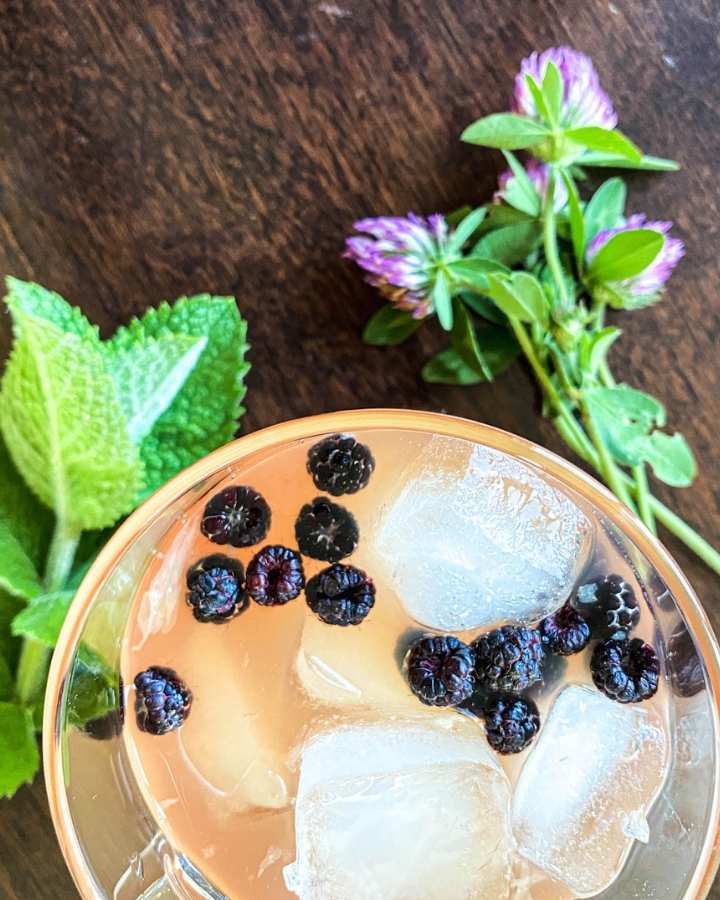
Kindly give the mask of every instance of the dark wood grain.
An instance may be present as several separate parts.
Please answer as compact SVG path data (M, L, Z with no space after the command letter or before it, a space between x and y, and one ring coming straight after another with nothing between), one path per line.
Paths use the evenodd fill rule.
M680 174L632 178L632 208L675 220L689 252L662 305L623 318L624 337L613 361L620 377L660 395L667 403L670 424L689 436L702 466L692 489L657 492L715 542L720 542L720 458L715 450L720 409L719 237L720 75L717 2L696 0L521 2L517 0L340 0L324 3L295 0L144 0L108 3L97 0L4 0L0 14L0 271L50 285L81 306L106 332L158 300L204 290L234 294L249 321L253 363L244 432L295 416L342 408L387 405L443 410L498 425L566 453L538 413L538 398L526 372L518 366L489 386L458 389L424 386L416 373L436 342L429 331L403 348L386 351L363 348L357 333L378 301L338 252L353 220L367 213L445 210L488 198L499 166L498 157L459 144L458 133L473 117L504 107L519 58L534 49L566 42L592 55L628 133L647 150L681 160ZM0 896L17 900L56 900L76 896L53 837L40 782L0 806ZM717 579L669 539L716 625L720 623ZM7 321L0 322L0 359L8 347Z

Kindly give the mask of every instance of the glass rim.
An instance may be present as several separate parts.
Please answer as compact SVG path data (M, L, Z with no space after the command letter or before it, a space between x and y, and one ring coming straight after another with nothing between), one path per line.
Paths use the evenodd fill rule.
M704 609L676 561L645 525L600 482L560 456L524 438L486 424L441 413L396 409L363 409L320 414L281 422L241 437L225 445L183 470L138 507L111 537L89 569L75 595L52 658L45 697L43 724L43 752L45 784L54 828L64 859L82 897L99 897L69 810L63 770L61 703L65 680L93 601L113 568L140 533L181 494L203 479L253 453L280 444L321 434L359 430L399 429L460 438L500 449L541 468L581 495L615 524L646 556L670 590L700 652L706 668L715 736L720 735L720 647ZM720 753L714 755L714 791L705 841L695 871L685 893L685 898L705 898L720 867Z

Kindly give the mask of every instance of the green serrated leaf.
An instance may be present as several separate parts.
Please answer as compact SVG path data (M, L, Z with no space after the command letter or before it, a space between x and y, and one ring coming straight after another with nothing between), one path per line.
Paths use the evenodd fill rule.
M39 768L40 759L34 730L32 714L29 710L8 702L0 702L0 797L12 797L20 786L32 781Z
M492 380L492 372L479 347L476 339L474 326L471 317L460 299L456 297L453 302L454 308L454 321L451 336L452 347L466 365L475 371L486 380Z
M484 207L480 207L472 211L466 216L462 220L451 235L447 247L448 253L453 253L460 252L462 248L478 229L487 215L487 209Z
M15 669L20 647L20 641L11 634L11 623L13 619L22 609L24 605L24 601L5 592L0 589L0 656L4 658L11 670Z
M664 243L664 236L659 232L652 229L634 229L616 234L605 243L589 263L588 271L594 282L607 283L619 281L638 275L648 267L662 250Z
M432 291L432 302L440 324L444 330L448 331L452 330L453 318L452 300L447 280L442 273L438 273Z
M422 323L422 319L413 318L410 312L398 309L389 304L385 304L375 312L365 327L363 334L363 339L366 344L377 346L395 346L402 343L418 330Z
M512 174L503 191L503 198L506 203L534 218L540 215L541 207L541 199L534 185L530 179L525 169L510 150L502 152L511 170Z
M64 590L37 596L13 619L11 627L12 635L30 638L50 647L54 647L58 638L68 610L74 596L74 591Z
M593 195L586 206L584 216L587 241L591 240L601 231L615 227L621 222L624 212L626 197L626 186L620 177L613 177L604 182Z
M665 411L663 405L650 395L625 385L619 385L612 388L597 388L588 392L584 395L591 417L614 457L624 465L638 465L643 459L643 440L654 427L665 425Z
M241 402L245 393L244 378L250 366L244 360L248 347L246 340L246 324L240 316L234 298L203 295L178 299L172 306L166 303L155 309L148 310L143 317L118 330L109 343L114 348L126 348L149 337L157 337L168 332L207 339L207 344L194 369L168 409L163 413L141 445L141 454L145 467L145 497L181 470L234 437L243 408Z
M27 282L8 276L5 280L8 293L5 297L5 301L11 313L22 313L47 321L61 331L73 334L97 345L100 343L97 326L91 324L78 308L71 305L58 294L32 282Z
M28 600L38 595L42 590L39 577L32 562L6 522L0 519L0 588L13 595Z
M127 434L125 419L117 401L113 381L105 369L104 358L92 339L61 331L49 322L11 308L16 337L0 393L0 424L7 447L18 470L41 501L54 510L58 519L69 532L109 526L130 510L139 486L141 469L137 450Z
M552 60L547 63L543 78L542 87L542 92L545 102L550 120L553 125L559 125L562 108L564 89L562 76L558 68Z
M495 260L507 266L513 266L522 262L538 245L541 233L541 228L538 222L533 220L529 220L499 228L484 234L473 248L471 255Z
M668 485L675 487L685 487L691 485L697 474L697 465L691 449L682 435L678 433L671 435L656 430L644 441L641 450L643 459L650 464L656 477Z
M612 153L598 152L585 152L579 161L583 166L596 167L622 168L626 169L650 171L677 171L680 167L678 163L672 160L647 155L643 155L640 160L633 160Z
M546 126L534 120L511 113L499 113L482 118L469 126L462 132L461 139L465 142L500 149L516 150L535 146L547 138L550 132Z
M612 154L636 163L642 161L642 152L624 135L618 131L605 129L598 126L585 126L569 129L564 132L565 137L590 150ZM584 156L577 161L581 165L585 165Z
M567 191L571 238L577 269L581 275L584 268L586 239L584 218L579 196L574 180L566 170L562 170L562 175Z
M36 567L41 565L44 561L53 525L53 517L49 510L39 505L12 462L0 434L0 522L4 522L18 541L30 560Z
M194 368L207 343L207 338L169 333L155 338L147 336L130 346L106 350L106 364L116 386L119 401L127 422L127 429L132 441L137 444L148 434L159 417L166 411Z

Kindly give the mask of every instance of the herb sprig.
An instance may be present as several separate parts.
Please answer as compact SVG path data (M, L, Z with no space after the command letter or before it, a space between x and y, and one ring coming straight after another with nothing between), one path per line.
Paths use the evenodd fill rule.
M606 322L607 310L638 310L659 300L669 275L685 251L681 241L669 235L670 222L647 222L644 216L625 213L626 188L622 178L612 177L584 200L580 188L590 167L661 171L678 169L674 161L646 155L616 127L618 118L589 58L569 48L554 48L524 59L515 83L511 112L491 114L471 124L462 134L462 141L503 151L508 167L490 204L443 215L371 218L355 223L359 235L348 238L346 255L360 265L389 304L380 308L365 327L364 340L372 345L398 345L415 333L422 323L435 316L450 338L450 345L426 363L421 374L427 382L474 385L490 380L524 355L543 394L543 412L569 447L655 532L657 520L720 574L720 553L651 493L647 472L674 488L691 485L698 469L684 436L667 430L664 405L647 393L615 380L607 357L622 331ZM524 166L514 153L521 149L531 156Z
M247 328L232 297L197 295L152 309L104 341L83 314L58 295L38 285L8 278L5 301L12 320L14 341L0 387L0 796L11 796L20 785L33 779L39 765L36 739L49 658L77 586L110 530L149 494L183 468L234 437L243 408ZM83 680L75 692L81 704L71 712L77 725L104 714L116 704L118 687L106 660L84 645L75 677Z

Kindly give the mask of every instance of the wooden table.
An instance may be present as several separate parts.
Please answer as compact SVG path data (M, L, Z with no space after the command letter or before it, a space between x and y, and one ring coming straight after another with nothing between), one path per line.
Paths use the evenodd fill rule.
M399 406L449 411L514 431L564 454L565 450L538 414L538 395L522 365L490 384L471 389L431 387L418 380L418 369L437 344L432 328L397 350L367 349L358 332L378 301L355 269L340 259L343 238L360 215L445 210L486 199L493 189L500 158L458 143L458 133L472 118L504 107L519 60L532 50L566 42L592 55L625 129L645 150L681 160L681 173L632 178L631 208L676 221L689 250L662 305L621 318L625 335L612 360L621 378L657 393L667 403L670 425L686 434L700 459L700 475L692 489L657 492L717 544L720 540L720 457L716 450L720 405L719 211L720 73L715 0L545 0L339 0L335 3L298 0L143 0L109 3L98 0L6 0L0 13L0 272L38 280L79 304L107 332L162 298L207 290L235 295L249 323L253 366L243 432L305 414L361 406ZM14 900L59 900L76 896L55 842L41 781L0 805L0 896ZM668 542L718 625L717 579L673 541ZM0 359L8 348L8 322L0 321Z

